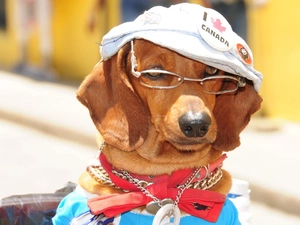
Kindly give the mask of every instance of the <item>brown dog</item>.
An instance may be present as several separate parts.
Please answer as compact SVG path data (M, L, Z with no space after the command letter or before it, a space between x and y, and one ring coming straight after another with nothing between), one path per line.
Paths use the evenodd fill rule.
M223 151L229 151L239 146L239 135L250 120L250 116L260 108L261 99L248 80L246 86L232 93L218 95L208 94L204 92L202 87L196 82L184 82L179 86L173 89L167 90L150 89L141 85L135 77L131 75L130 47L128 43L119 53L110 59L97 65L93 72L83 83L78 92L78 99L89 109L92 119L107 145L103 151L109 162L117 168L121 168L133 173L154 176L162 174L169 174L180 169L204 166L215 161L221 156ZM186 58L176 53L143 40L137 40L134 47L137 59L141 62L138 67L138 71L159 66L166 70L194 78L204 77L207 65ZM180 117L191 114L189 123L201 119L200 123L207 123L208 128L205 135L187 136L180 128ZM80 184L91 193L102 194L101 184L95 182L89 175L85 174L81 179ZM231 186L231 177L225 172L223 178L211 189L220 193L227 194ZM206 117L210 122L205 121Z
M231 177L229 173L221 169L222 163L226 157L222 153L234 149L240 145L239 135L249 121L252 114L259 109L262 100L255 89L252 81L244 77L229 73L182 55L177 52L143 39L135 39L125 44L117 53L99 63L81 85L76 97L88 108L92 119L100 134L103 142L100 155L95 164L91 164L86 172L80 177L79 184L84 191L98 197L89 200L89 205L94 215L103 214L108 218L132 210L140 206L150 212L154 211L152 201L161 208L164 200L179 207L182 211L212 222L216 222L220 213L215 213L214 208L222 209L225 197L231 187Z

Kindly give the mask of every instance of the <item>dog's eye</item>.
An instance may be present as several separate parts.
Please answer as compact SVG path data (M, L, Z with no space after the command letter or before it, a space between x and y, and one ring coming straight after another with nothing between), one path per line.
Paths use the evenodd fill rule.
M159 72L158 70L157 72L153 71L149 72L151 71L144 73L141 74L145 77L143 78L147 78L153 80L161 79L163 78L165 74Z
M163 69L159 66L155 66L148 70L143 71L142 73L143 77L154 81L155 80L162 79L164 77L165 73L163 73Z
M218 69L210 66L207 66L205 70L208 76L209 75L215 75L218 71Z
M146 86L154 87L158 88L167 87L175 87L181 84L183 81L182 77L174 73L169 72L164 70L156 69L152 69L148 70L145 70L141 72L141 76L139 77L139 81Z

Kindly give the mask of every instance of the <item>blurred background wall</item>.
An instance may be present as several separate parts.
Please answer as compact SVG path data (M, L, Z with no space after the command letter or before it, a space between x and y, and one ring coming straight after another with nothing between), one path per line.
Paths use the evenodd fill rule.
M92 0L84 1L75 0L71 2L64 0L0 0L5 8L6 24L0 29L0 65L7 68L12 68L25 66L45 70L53 70L60 76L67 79L81 79L90 72L93 67L100 58L99 51L99 45L102 35L110 28L117 24L119 19L118 6L118 1L114 0L108 1L106 8L99 12L97 27L92 33L87 25L94 4Z
M99 60L99 44L103 35L111 28L120 22L120 13L119 0L109 0L105 7L101 9L97 18L96 27L92 33L87 25L94 7L94 1L90 0L85 1L47 0L0 0L0 68L18 71L23 67L44 71L50 71L61 79L82 80ZM300 0L283 1L279 0L270 0L265 4L259 7L248 0L248 16L249 20L248 35L248 42L253 51L255 68L264 74L264 80L261 92L264 99L263 108L259 114L266 116L296 121L300 121L300 65L300 46L298 42L300 34L300 29L297 24L300 20L300 14L298 10L300 6ZM201 1L190 1L192 2L201 3ZM259 4L259 0L254 1Z
M265 75L261 92L264 98L263 107L263 113L271 117L275 117L298 121L300 121L300 48L299 40L300 34L300 29L297 23L300 19L299 6L300 8L300 1L296 0L283 1L279 0L270 0L269 3L259 8L249 8L249 41L255 57L255 67Z

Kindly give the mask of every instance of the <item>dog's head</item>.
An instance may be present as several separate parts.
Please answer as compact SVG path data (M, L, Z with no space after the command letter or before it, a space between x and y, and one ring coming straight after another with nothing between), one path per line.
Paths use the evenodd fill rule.
M202 48L205 44L191 38L204 52L195 52L201 56L200 60L193 60L194 57L187 57L186 52L191 53L193 49L187 50L183 47L178 50L176 45L170 43L171 48L161 46L169 46L168 43L157 45L157 35L150 38L131 39L116 52L111 53L95 67L93 71L82 84L78 92L78 98L89 110L93 121L106 143L119 150L117 161L122 161L123 152L127 152L132 158L158 164L182 164L190 166L197 166L196 162L201 161L205 164L214 160L224 151L229 151L240 145L239 136L249 121L252 114L260 108L261 98L258 94L252 81L245 76L238 75L228 72L237 70L242 63L237 61L229 54L225 56L229 59L226 66L223 58L212 59L216 50L209 47ZM110 42L115 44L122 36ZM246 48L242 49L250 59ZM103 55L109 54L103 51ZM111 48L107 48L109 52Z
M245 80L245 86L241 87L236 86L238 81L228 82L228 77L205 81L202 85L199 80L213 76L223 76L224 72L185 57L177 53L144 40L134 40L134 54L129 43L110 59L100 63L83 83L78 92L78 98L90 111L91 116L96 126L106 142L119 149L126 151L133 151L141 148L140 153L149 159L165 156L170 157L169 153L165 155L164 149L158 146L169 144L182 153L181 157L186 156L185 152L202 151L203 156L210 150L211 146L220 151L230 151L239 145L239 135L249 121L251 115L260 107L261 99L255 90L251 81ZM132 72L133 69L137 72L143 71L143 77L139 78L135 77ZM179 85L180 79L177 75L191 79L196 79L196 81L185 80ZM137 67L132 68L132 54L136 57ZM234 91L227 93L218 93L225 88ZM167 85L165 89L152 88L160 85ZM174 74L168 75L161 73L167 71ZM227 76L237 77L228 73ZM145 84L152 85L146 88Z

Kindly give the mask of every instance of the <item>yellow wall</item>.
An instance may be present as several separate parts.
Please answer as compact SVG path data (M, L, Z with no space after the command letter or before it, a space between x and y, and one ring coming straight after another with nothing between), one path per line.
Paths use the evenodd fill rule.
M19 47L17 43L16 36L16 30L14 26L14 19L13 15L14 3L13 1L6 1L7 22L7 29L5 30L1 30L0 28L0 65L3 67L9 67L13 66L13 64L17 62L19 55Z
M59 74L65 77L81 79L89 73L93 67L100 59L99 46L97 43L101 42L102 35L111 27L117 24L118 17L114 16L118 13L118 8L116 7L117 1L113 0L108 1L107 8L113 10L109 12L104 10L100 10L98 19L95 30L93 32L89 31L87 24L91 12L95 2L91 0L85 1L73 1L71 5L69 1L53 0L53 6L54 10L53 19L53 66Z
M21 57L21 47L19 35L17 28L17 17L15 13L16 11L16 1L6 1L7 23L7 30L0 30L0 62L2 67L8 68L12 68L20 63ZM37 27L33 27L32 31L28 38L28 45L26 49L27 53L27 60L28 64L37 66L40 64L41 58L39 47L39 37Z
M300 43L299 45L300 30L297 24L300 20L300 15L299 11L300 5L300 1L296 0L285 1L277 0L269 0L269 3L263 7L258 9L251 9L249 14L250 20L250 44L253 50L256 68L264 73L264 78L261 93L264 99L263 106L263 111L267 116L300 121L300 89Z

